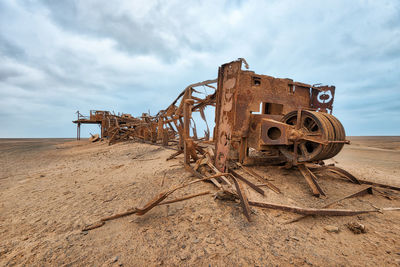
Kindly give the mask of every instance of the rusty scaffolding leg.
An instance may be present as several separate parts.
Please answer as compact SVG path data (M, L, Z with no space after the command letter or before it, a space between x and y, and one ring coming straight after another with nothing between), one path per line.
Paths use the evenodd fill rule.
M80 123L77 123L77 140L80 140Z
M184 131L183 135L184 139L184 163L187 167L190 163L190 154L188 148L188 144L190 136L190 124L191 112L191 108L194 102L195 101L191 99L188 99L184 100Z

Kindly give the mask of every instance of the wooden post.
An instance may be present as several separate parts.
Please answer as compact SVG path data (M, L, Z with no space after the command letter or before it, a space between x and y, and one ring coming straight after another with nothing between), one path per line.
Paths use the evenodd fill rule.
M184 102L184 132L183 136L184 140L184 164L186 165L190 165L190 154L188 150L187 140L190 139L190 128L191 110L193 103L194 105L194 100L192 99L186 99Z

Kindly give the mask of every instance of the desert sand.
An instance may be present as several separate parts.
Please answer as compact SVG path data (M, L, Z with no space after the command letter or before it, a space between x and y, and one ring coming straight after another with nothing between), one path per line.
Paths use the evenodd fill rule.
M252 223L246 220L238 202L215 199L212 194L177 203L157 207L143 216L134 215L107 222L103 227L86 232L81 231L83 227L104 217L135 207L141 207L160 192L173 186L196 179L184 170L182 155L171 161L165 161L174 151L166 148L140 143L121 143L111 146L104 142L90 143L86 140L76 141L72 139L0 139L0 266L22 265L29 266L175 266L286 266L290 265L299 266L400 266L400 211L377 212L347 217L308 217L298 222L286 224L291 220L300 216L286 212L252 207ZM400 186L400 137L353 137L350 144L339 155L326 163L334 163L362 179ZM330 202L358 190L361 186L331 177L319 177L319 183L327 193L327 197L316 198L312 196L305 181L296 170L284 170L277 167L265 166L252 169L270 180L281 189L282 194L277 194L266 188L264 198L246 187L246 191L250 199L307 207L321 207ZM379 193L344 200L332 207L346 209L370 209L374 207L400 207L400 193L382 188ZM205 191L217 192L211 183L202 182L177 191L172 198ZM345 224L356 221L366 226L366 233L356 234L349 230Z

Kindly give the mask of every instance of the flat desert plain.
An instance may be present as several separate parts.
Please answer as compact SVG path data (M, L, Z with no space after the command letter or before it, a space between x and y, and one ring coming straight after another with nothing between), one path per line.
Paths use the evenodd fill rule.
M174 151L166 148L140 143L121 143L110 146L105 142L90 143L86 140L58 139L0 139L0 266L7 266L176 266L354 266L400 266L400 211L375 212L356 216L340 217L308 217L293 223L286 223L300 216L288 212L252 207L251 222L246 221L238 202L217 199L211 194L172 204L159 206L142 216L133 215L107 222L104 226L87 232L82 231L83 227L104 217L135 207L141 207L160 192L172 187L195 179L182 167L183 157L165 161ZM400 186L400 137L351 137L351 145L347 145L339 155L326 163L334 163L362 179ZM249 199L305 207L322 207L328 203L358 190L366 185L358 185L330 176L319 177L319 183L328 196L319 198L311 196L308 186L297 170L289 170L268 166L252 168L281 189L282 194L277 194L265 187L265 197L245 186ZM400 192L387 189L381 189L371 194L344 200L331 207L338 209L370 209L388 207L400 207ZM168 198L175 198L205 191L217 192L211 183L203 182L181 189ZM353 222L364 225L367 233L355 234L346 225ZM255 183L251 176L246 176Z

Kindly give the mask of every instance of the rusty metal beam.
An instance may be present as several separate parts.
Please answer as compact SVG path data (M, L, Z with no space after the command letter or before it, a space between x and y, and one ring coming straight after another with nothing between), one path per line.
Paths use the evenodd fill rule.
M251 182L239 174L235 171L231 169L229 171L235 178L239 179L245 183L249 186L254 190L262 195L265 195L265 192L260 188L256 185Z
M313 195L318 197L318 196L322 195L326 196L324 192L318 183L314 178L310 170L303 164L298 164L297 166L301 174L302 174L310 188L311 188Z
M236 189L237 193L239 197L243 212L249 222L251 221L250 215L251 211L249 205L249 204L246 193L245 193L241 184L234 176L233 179Z
M368 194L373 194L372 186L367 186L362 189L343 197L333 201L322 207L322 209L325 209L331 207L331 206L340 202L343 200L350 198L361 196ZM287 224L300 221L301 220L309 216L310 215L304 215L287 222Z

